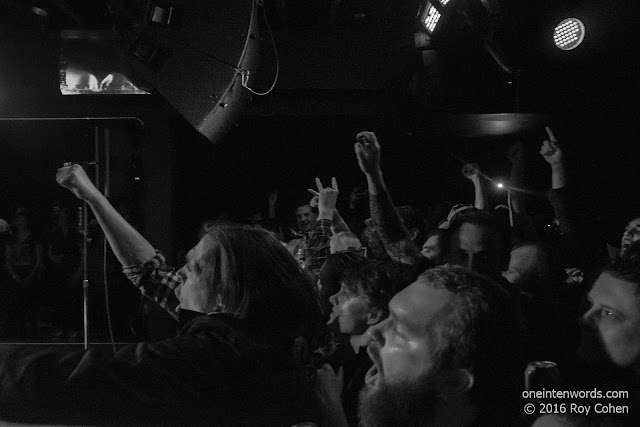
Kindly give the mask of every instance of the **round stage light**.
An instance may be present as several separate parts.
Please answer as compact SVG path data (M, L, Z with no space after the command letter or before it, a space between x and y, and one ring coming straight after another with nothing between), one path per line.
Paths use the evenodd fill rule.
M585 26L578 18L567 18L558 24L555 28L553 38L555 45L562 50L572 50L582 43L585 35Z

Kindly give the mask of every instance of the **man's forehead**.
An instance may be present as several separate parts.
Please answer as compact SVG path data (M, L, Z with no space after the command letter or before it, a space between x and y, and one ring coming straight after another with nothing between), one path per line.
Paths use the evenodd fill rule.
M311 213L312 211L311 207L307 205L303 205L296 208L296 213L299 214Z
M398 321L406 324L416 331L425 330L429 328L435 321L449 312L455 298L455 294L443 288L437 288L423 279L419 279L393 297L389 304L390 313Z
M614 277L610 274L605 272L599 276L594 285L589 293L589 298L593 304L597 303L628 312L639 312L640 308L637 296L638 289L638 285L619 278Z

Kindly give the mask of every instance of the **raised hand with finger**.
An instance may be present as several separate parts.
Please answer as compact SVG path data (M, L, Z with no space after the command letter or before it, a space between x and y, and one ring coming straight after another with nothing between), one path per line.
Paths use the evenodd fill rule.
M336 207L337 200L339 192L337 181L334 176L331 181L333 186L324 188L319 178L314 179L318 190L308 189L309 192L314 195L314 199L312 199L312 203L317 196L318 216L318 220L323 219L327 219L332 220Z
M563 152L551 128L547 126L545 128L549 138L544 140L541 147L540 153L548 164L549 163L552 166L557 165L561 163L563 159Z

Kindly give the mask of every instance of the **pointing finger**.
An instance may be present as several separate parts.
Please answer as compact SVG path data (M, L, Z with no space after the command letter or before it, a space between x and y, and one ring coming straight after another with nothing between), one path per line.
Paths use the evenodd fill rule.
M332 177L332 181L331 179L332 184L332 188L336 191L338 191L338 186L337 181L335 177Z
M319 196L319 192L316 191L312 189L308 189L309 192L315 196Z
M315 180L318 190L318 191L322 191L323 187L321 182L319 178L317 177L316 176Z
M557 140L552 130L549 126L545 126L545 128L549 137L549 140L554 143L557 143Z

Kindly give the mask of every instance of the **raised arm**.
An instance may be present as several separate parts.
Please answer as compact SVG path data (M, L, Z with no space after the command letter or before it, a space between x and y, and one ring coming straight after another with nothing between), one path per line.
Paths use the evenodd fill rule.
M464 166L461 172L464 176L472 182L474 186L474 205L476 209L483 210L489 210L489 205L485 187L483 182L478 164L472 163L474 164L468 164Z
M335 208L339 192L337 181L334 176L332 179L332 186L324 188L319 178L315 179L317 190L309 189L308 191L315 196L310 204L317 204L318 210L318 216L311 233L308 245L308 256L306 264L307 271L317 274L324 263L330 251L330 237L332 221L335 217Z
M380 165L380 145L374 133L365 131L357 134L354 147L360 168L366 176L370 198L370 205L371 217L376 227L379 231L388 254L396 261L409 264L415 263L421 256L419 250L412 241L410 233L403 224L392 200L383 177Z
M566 165L563 157L563 153L553 132L549 126L545 127L549 138L543 141L540 153L551 167L552 175L552 189L558 189L567 186L567 176Z
M80 165L75 164L60 168L57 173L56 179L59 184L73 192L80 199L86 201L92 210L102 229L115 255L123 266L141 264L153 258L156 253L154 247L118 213L105 196L96 188Z
M119 214L107 199L92 183L80 165L70 165L59 169L56 178L58 183L71 191L80 199L86 201L94 213L116 257L125 268L123 272L142 294L154 301L167 311L174 319L178 317L177 311L178 303L174 290L181 282L180 276L175 272L173 268L166 265L164 258L161 254L156 254L155 248Z

